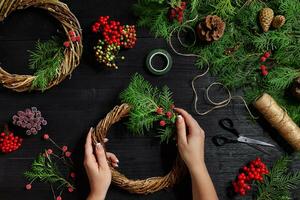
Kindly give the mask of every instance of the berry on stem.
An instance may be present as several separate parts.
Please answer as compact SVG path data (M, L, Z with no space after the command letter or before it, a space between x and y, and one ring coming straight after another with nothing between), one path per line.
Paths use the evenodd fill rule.
M264 62L268 59L264 56L262 56L260 59L261 62Z
M26 184L25 188L27 189L25 190L31 190L32 189L32 185L29 183L30 184Z
M163 120L161 120L159 124L160 124L160 126L164 127L166 124L167 123Z
M44 140L48 140L50 138L48 134L44 134L43 137Z
M264 55L265 58L269 58L271 54L270 52L265 52Z
M69 156L70 158L72 153L70 151L66 151L68 152L65 152L65 156L69 158Z

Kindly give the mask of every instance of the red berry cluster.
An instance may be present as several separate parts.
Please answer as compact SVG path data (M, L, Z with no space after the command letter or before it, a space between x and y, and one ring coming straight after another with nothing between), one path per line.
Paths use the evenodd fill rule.
M258 158L249 163L248 166L244 166L241 171L242 171L238 176L236 180L232 182L235 193L237 193L243 196L247 193L246 192L250 190L251 188L250 183L251 185L252 181L258 181L263 182L263 175L269 174L269 172L266 166L261 160L262 159Z
M22 143L23 139L18 136L14 136L14 133L13 133L9 131L7 126L5 126L5 128L6 130L0 134L0 151L3 153L9 153L15 151L20 148Z
M123 25L118 21L109 20L110 16L100 16L97 22L92 25L92 32L97 33L101 33L101 37L97 44L94 48L96 52L96 58L99 63L103 63L107 66L117 68L115 62L117 58L117 55L122 48L128 49L134 47L136 43L136 30L134 25L130 26L128 25Z
M264 66L263 63L260 67L261 72L262 76L267 76L268 74L269 73L267 68L265 64ZM263 56L260 58L260 62L262 63L266 62L269 57L270 57L271 53L269 52L265 52Z
M168 16L170 21L174 21L174 19L177 19L178 22L181 23L183 22L183 18L184 12L186 8L186 2L181 2L179 6L174 7L170 7L168 14Z
M92 26L92 30L94 33L101 32L103 36L103 39L109 44L113 44L113 43L118 45L121 46L121 37L123 33L123 26L121 26L120 22L111 20L110 22L109 20L110 16L100 16L98 21L93 24Z
M169 121L176 116L173 110L176 107L173 105L171 105L170 110L166 112L163 111L165 110L161 107L158 107L156 111L157 116L158 115L161 115L162 117L162 118L159 123L159 124L161 127L165 127L166 126L168 121Z
M68 32L69 36L71 40L72 41L66 41L63 43L66 48L70 47L71 42L79 42L81 39L80 35L77 35L76 37L76 33L72 30Z

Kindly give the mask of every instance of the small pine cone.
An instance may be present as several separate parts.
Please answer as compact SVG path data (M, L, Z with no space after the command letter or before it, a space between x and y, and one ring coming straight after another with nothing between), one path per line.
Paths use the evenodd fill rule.
M201 41L211 42L219 40L223 35L225 30L225 22L219 17L215 15L209 15L205 17L205 18L201 23L200 21L196 27L196 31L198 36Z
M300 77L299 77L294 81L291 91L293 96L299 100L300 102Z
M274 16L274 11L270 8L263 8L260 12L259 18L261 26L264 32L270 31L269 30L269 29L272 23Z
M286 18L282 15L278 15L274 17L272 24L273 27L278 29L279 28L280 28L285 24L286 20Z

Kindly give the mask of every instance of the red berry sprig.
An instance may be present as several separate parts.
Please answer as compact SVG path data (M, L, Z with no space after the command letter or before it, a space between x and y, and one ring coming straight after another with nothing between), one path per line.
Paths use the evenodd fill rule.
M174 121L176 117L176 115L173 110L176 107L173 105L171 105L168 111L165 112L164 109L165 108L159 107L156 109L156 114L161 116L161 118L159 122L159 125L162 127L164 127L169 124L173 124Z
M71 153L72 152L68 151L68 146L60 146L48 135L50 134L45 134L42 136L42 140L43 139L50 142L57 148L59 153L53 149L50 148L46 149L42 155L47 161L46 163L42 161L39 165L40 168L45 168L48 170L49 167L48 162L52 163L56 166L58 162L62 162L68 169L63 171L68 173L66 178L62 177L66 174L62 174L58 172L60 171L53 173L56 174L61 174L60 177L60 182L63 178L63 184L57 186L59 187L53 187L62 183L57 181L57 182L50 183L51 189L56 200L62 200L62 194L64 190L66 190L70 193L74 192L76 188L72 185L76 179L76 174L74 171L73 162L71 158ZM47 180L40 177L41 176L40 171L36 171L33 166L29 174L38 174L33 177L27 178L31 181L25 185L25 189L27 190L31 190L32 188L32 184L37 181L45 182L49 183L48 182ZM39 159L36 161L34 162L39 162ZM53 189L56 188L57 192ZM54 169L57 170L59 169Z
M70 41L68 40L63 43L63 45L67 48L69 48L71 44L71 42L79 42L81 39L80 35L76 35L75 31L71 30L68 32L70 39Z
M109 67L113 67L117 69L118 68L115 62L118 58L117 56L121 48L128 49L133 48L136 43L136 30L134 25L130 26L131 25L121 25L121 23L117 21L109 20L110 16L100 16L97 22L92 25L92 32L101 34L101 38L99 39L97 44L94 48L96 56L97 61L104 64ZM125 59L122 55L121 59Z
M258 181L263 182L264 179L263 178L264 175L269 174L269 172L266 166L261 160L262 159L258 158L249 163L248 166L246 166L242 167L241 172L237 177L237 179L232 183L234 191L234 192L243 196L246 195L247 191L251 190L251 185L253 181Z
M184 22L183 21L184 12L186 8L186 2L182 1L184 2L179 3L181 4L177 6L171 6L168 13L168 17L171 22L175 20L175 19L180 23Z
M269 72L266 66L267 65L263 65L263 63L260 67L261 72L262 76L267 76ZM260 62L264 63L265 62L266 62L269 57L270 57L271 53L272 52L265 52L263 56L260 58Z
M0 135L0 151L3 153L9 153L15 151L21 147L23 139L18 136L14 136L14 133L10 131L9 130L7 125L5 125L5 130Z

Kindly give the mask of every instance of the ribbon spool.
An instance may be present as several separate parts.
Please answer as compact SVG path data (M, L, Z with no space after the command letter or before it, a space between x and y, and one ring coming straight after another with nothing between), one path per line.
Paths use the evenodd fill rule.
M161 75L163 75L170 71L171 67L172 69L173 61L171 56L166 50L162 49L154 49L148 54L146 62L146 65L148 69L152 74L160 76ZM158 69L152 65L152 61L155 56L157 56L160 55L164 57L167 61L167 62L166 66L162 69Z

